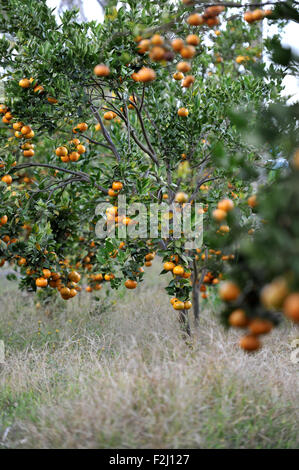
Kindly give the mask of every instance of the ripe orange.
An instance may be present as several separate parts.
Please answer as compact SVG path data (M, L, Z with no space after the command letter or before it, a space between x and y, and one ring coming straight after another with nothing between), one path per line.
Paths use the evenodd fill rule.
M191 66L190 63L189 63L185 61L182 61L178 63L176 67L179 72L186 73L191 70Z
M25 137L27 139L32 139L34 136L35 135L33 130L32 129L29 133L25 134L24 138Z
M65 147L57 147L57 150L56 148L55 152L58 158L59 157L64 157L66 156L68 152L67 153L67 148Z
M252 334L257 335L269 333L272 330L273 326L272 322L268 320L264 319L256 318L251 321L249 325L249 329Z
M77 151L80 155L86 152L86 149L84 145L77 145Z
M203 24L204 23L204 19L203 16L202 16L197 13L193 13L195 14L191 14L187 19L188 24L194 26L198 26Z
M179 52L184 46L184 42L183 39L179 38L174 38L176 39L172 40L171 45L173 49L175 52Z
M154 46L156 47L153 47L149 54L150 59L154 61L158 62L164 59L165 55L165 50L164 48L159 46Z
M116 191L120 191L123 187L123 183L118 181L116 181L112 183L112 189Z
M226 218L227 214L226 211L219 209L215 209L212 213L213 218L217 221L221 221Z
M196 34L191 34L187 36L186 39L187 44L195 46L199 45L200 41L199 35L198 37Z
M34 93L42 92L44 91L44 87L41 85L37 85L36 87L35 85L33 92L34 90Z
M86 292L90 292L89 293L93 291L92 287L88 286L85 288Z
M230 325L234 327L243 328L247 326L248 324L248 319L247 319L245 311L241 309L235 309L230 315L228 320Z
M144 263L146 267L148 267L152 266L152 262L150 261L145 261L145 263Z
M256 207L257 205L257 196L255 195L253 195L249 197L247 201L248 205L252 208Z
M31 131L31 127L27 125L22 127L21 128L21 133L24 135L29 134Z
M146 82L150 82L156 79L156 74L154 70L150 68L146 67L143 67L139 70L138 75L138 81L146 83Z
M173 78L176 80L178 80L178 81L183 79L184 77L183 73L181 72L176 72L173 74Z
M196 52L196 51L194 47L195 46L187 45L182 48L180 52L182 58L187 59L193 58Z
M234 282L230 281L225 281L220 284L219 290L219 294L221 299L226 302L230 302L235 300L239 297L240 293L240 289L239 288Z
M47 287L48 283L47 279L43 278L45 277L41 277L36 279L35 283L37 287Z
M230 199L223 199L217 203L219 204L217 205L218 209L222 210L226 212L230 211L234 208L234 204L232 200Z
M183 117L187 117L189 113L188 109L184 108L179 108L177 114L178 112L178 116Z
M192 306L192 305L191 301L187 300L189 301L185 301L184 304L184 309L189 310Z
M110 70L109 67L103 64L99 64L95 66L94 70L94 74L99 77L109 76L108 75L110 74Z
M114 113L112 111L108 111L104 113L104 119L108 120L112 120L114 117Z
M183 310L185 307L184 302L179 300L177 300L172 304L174 309L177 310Z
M196 78L192 75L187 75L189 76L186 76L182 83L182 85L183 87L188 88L194 83L195 79Z
M43 274L43 276L46 280L47 279L51 277L51 271L48 269L44 269L42 270Z
M71 152L69 156L69 159L73 162L75 162L79 160L80 156L81 155L77 152Z
M67 287L63 287L60 289L60 293L61 297L65 300L68 300L70 297L70 289Z
M3 215L0 219L0 223L1 225L5 225L8 221L8 219L7 215Z
M26 78L22 79L19 82L19 86L23 88L29 88L31 84L30 80Z
M260 9L255 9L252 13L252 17L253 21L258 21L264 18L264 11Z
M146 261L150 261L154 259L155 255L154 253L147 253L149 254L145 255L145 259Z
M259 340L256 336L252 335L244 335L240 340L239 344L241 348L247 351L253 351L258 350L261 346L261 344Z
M81 277L81 275L76 271L71 271L68 276L68 279L73 282L78 283L80 281Z
M76 130L77 129L82 132L86 131L88 129L88 125L87 124L83 122L84 123L80 123L76 126Z
M58 103L58 100L54 98L49 96L48 98L47 96L47 100L50 104L54 104Z
M34 156L35 153L33 149L28 149L30 150L24 150L23 153L24 157L30 157Z
M118 192L114 191L111 187L108 191L108 195L111 197L116 197L118 194Z
M177 267L176 265L173 269L173 274L181 276L183 276L184 272L184 270L183 266L179 265Z
M159 46L163 45L164 41L164 39L161 35L157 34L154 34L151 39L151 43L155 46Z
M7 184L7 185L11 185L12 183L12 177L9 175L4 175L1 179L1 181Z
M137 286L137 281L132 280L128 279L129 280L126 280L124 284L127 289L135 289Z
M182 192L178 192L177 194L176 192L175 198L175 202L180 203L186 203L188 200L188 195L186 193Z
M283 305L283 312L285 316L286 316L294 322L299 324L299 293L297 292L291 293L293 294L288 295Z
M230 229L228 225L222 225L219 227L219 231L223 233L227 233L231 230Z
M170 262L165 262L163 266L163 269L167 271L172 271L174 269L175 265L174 263Z
M140 54L144 54L149 50L150 44L150 40L146 39L144 39L140 41L137 47L137 49Z
M17 131L20 131L23 126L23 123L21 122L15 122L13 125L13 129Z

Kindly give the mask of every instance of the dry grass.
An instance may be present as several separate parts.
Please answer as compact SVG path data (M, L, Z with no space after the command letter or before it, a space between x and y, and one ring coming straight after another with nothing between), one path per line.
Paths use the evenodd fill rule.
M262 350L251 356L243 354L236 345L239 333L224 331L217 321L209 304L202 316L199 331L188 344L182 337L173 311L169 306L162 287L154 282L154 277L150 276L144 288L131 293L113 293L107 299L101 291L101 301L90 301L90 297L83 295L66 303L58 302L37 310L34 305L34 299L26 295L16 296L16 286L5 282L1 287L0 336L6 343L6 362L0 374L0 447L25 448L224 448L293 448L298 446L298 412L295 407L298 396L298 378L295 365L290 361L290 341L299 332L288 324L269 335Z

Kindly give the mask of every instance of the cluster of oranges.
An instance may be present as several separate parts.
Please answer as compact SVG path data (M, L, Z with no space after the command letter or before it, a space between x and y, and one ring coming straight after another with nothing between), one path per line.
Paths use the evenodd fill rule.
M21 121L17 121L12 123L14 117L11 111L9 111L5 104L0 104L0 114L3 114L2 121L3 123L12 125L14 132L15 137L19 139L23 138L27 140L34 138L34 132L30 126L25 124ZM23 152L24 157L32 157L34 154L34 145L30 142L26 142L21 145Z
M192 26L200 26L205 24L210 27L216 26L220 23L219 16L225 9L225 7L223 6L212 6L205 9L203 14L201 15L197 13L194 13L190 15L187 19L187 23Z
M112 197L116 197L122 189L123 187L123 183L119 181L115 181L112 183L112 187L108 189L108 196Z
M100 273L96 273L94 274L90 274L89 277L88 286L86 286L85 290L90 293L95 290L96 291L101 290L102 288L102 282L104 281L109 282L115 278L115 275L112 273L106 273L104 274Z
M76 296L79 291L81 291L81 287L77 285L81 279L81 275L76 271L71 271L68 275L64 284L62 281L62 277L60 273L53 272L49 269L44 268L46 269L42 269L42 276L36 278L35 283L37 287L44 288L48 286L52 288L56 288L59 292L61 296L65 301ZM26 275L32 275L36 273L31 270L27 270Z
M222 224L220 226L218 232L219 233L228 233L230 229L228 225L223 223L227 216L228 212L232 211L234 208L234 204L232 200L228 198L226 198L218 202L217 207L212 213L213 219Z
M253 23L253 22L262 20L263 19L267 16L269 16L272 14L272 10L271 9L267 10L259 9L254 9L256 10L244 12L246 13L244 15L244 20L249 23Z
M207 292L207 286L214 286L218 284L220 279L222 278L222 274L220 273L218 276L218 277L210 271L208 271L204 276L202 284L200 287L201 296L204 300L205 299L208 297L206 290Z
M19 82L19 86L24 89L28 89L32 87L33 87L33 91L34 93L43 94L45 93L45 90L43 86L37 83L37 82L32 76L30 79L26 78L21 79ZM54 104L59 103L57 99L50 96L49 97L48 95L47 100L50 104Z
M86 152L86 150L85 146L81 144L79 139L75 138L75 139L71 140L67 146L62 146L58 147L55 151L56 155L60 158L62 162L70 162L68 161L76 162L79 160L80 156Z

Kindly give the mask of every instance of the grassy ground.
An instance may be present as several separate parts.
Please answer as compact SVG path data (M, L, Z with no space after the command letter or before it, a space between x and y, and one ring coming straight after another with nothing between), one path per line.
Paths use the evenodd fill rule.
M246 355L236 347L239 333L233 331L225 332L218 323L211 303L207 303L201 318L199 330L187 344L181 336L174 312L169 305L160 280L151 273L142 287L133 292L112 293L107 299L101 290L98 301L92 300L90 295L84 293L68 302L57 301L37 309L35 299L27 294L18 292L15 284L0 279L0 339L4 339L6 346L6 361L0 371L0 448L181 448L291 448L298 447L298 369L290 360L290 341L299 334L291 324L280 327L265 339L263 349L255 355ZM157 272L158 266L149 269Z

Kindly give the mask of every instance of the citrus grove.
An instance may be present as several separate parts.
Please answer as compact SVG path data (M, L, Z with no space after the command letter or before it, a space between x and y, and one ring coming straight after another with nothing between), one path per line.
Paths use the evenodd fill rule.
M25 10L20 0L8 0L0 9L1 26L0 59L3 90L0 111L2 118L0 130L0 266L10 262L21 274L20 287L29 291L44 290L47 296L58 294L66 301L74 297L83 289L94 294L108 283L115 290L123 285L128 289L136 289L156 256L161 264L161 275L172 273L167 292L184 330L190 335L189 310L193 307L196 323L199 318L199 304L209 296L219 296L222 302L222 320L229 326L245 329L239 345L246 351L259 349L261 335L267 334L284 317L299 322L298 201L299 141L295 130L299 104L290 105L281 97L283 77L296 71L298 60L290 50L282 47L279 34L263 41L261 30L264 21L276 23L278 30L289 20L299 21L297 2L279 2L263 6L241 3L181 1L159 3L147 1L110 2L103 22L78 22L75 11L65 11L59 22L44 2L27 1ZM170 226L174 210L181 211L186 203L200 203L204 227L202 248L186 250L184 232L179 240L170 236L144 239L109 237L109 225L129 228L137 224L136 214L118 215L118 195L125 195L128 205L141 202L149 208L152 202L167 204ZM95 227L99 218L105 221L108 235L104 240L96 236ZM281 157L292 163L274 171L274 162ZM111 205L98 215L96 207L105 201ZM263 60L264 55L270 57L267 64Z

